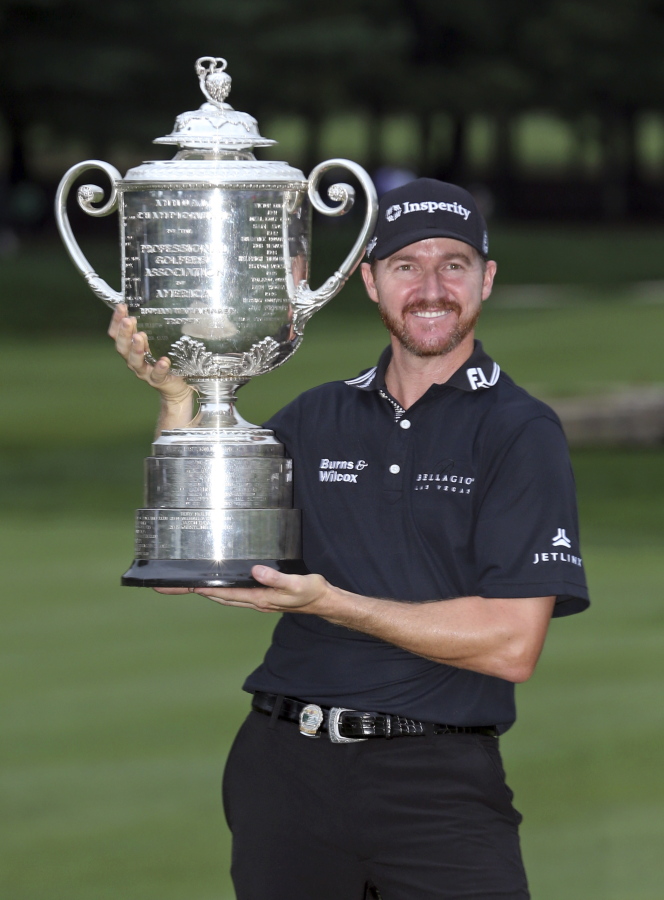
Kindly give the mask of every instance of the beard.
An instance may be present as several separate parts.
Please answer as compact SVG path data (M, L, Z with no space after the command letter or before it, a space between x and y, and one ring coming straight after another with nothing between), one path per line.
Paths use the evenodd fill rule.
M455 301L450 301L430 307L421 301L414 301L403 308L400 320L388 312L379 301L378 305L379 313L383 322L388 330L400 343L405 350L418 357L429 357L446 355L452 351L474 330L481 312L481 303L474 313L464 320L461 316L461 307ZM442 336L437 335L432 331L430 336L415 337L409 330L406 324L406 317L410 312L449 310L457 314L457 323L452 332Z

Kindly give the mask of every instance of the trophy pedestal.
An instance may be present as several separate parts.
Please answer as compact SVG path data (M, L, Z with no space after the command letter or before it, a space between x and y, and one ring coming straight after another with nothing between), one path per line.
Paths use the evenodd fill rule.
M123 586L148 587L262 587L251 575L251 568L256 565L265 565L287 574L309 574L304 562L298 559L257 559L217 561L213 560L181 560L137 559L123 576L121 582Z
M145 460L145 507L136 511L135 560L122 579L122 585L141 587L259 587L251 575L253 565L263 564L287 573L308 574L301 557L301 510L293 509L292 461L284 455L284 447L269 430L250 425L237 414L234 405L235 384L212 380L196 383L202 405L196 418L188 427L166 431L152 444L153 455Z

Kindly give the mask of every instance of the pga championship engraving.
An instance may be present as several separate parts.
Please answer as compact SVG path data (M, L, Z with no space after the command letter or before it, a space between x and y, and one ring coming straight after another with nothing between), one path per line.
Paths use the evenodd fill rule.
M199 394L199 411L188 427L162 432L146 461L145 506L136 513L135 559L121 583L136 586L205 586L254 585L249 571L258 561L292 573L305 571L301 558L300 512L292 508L292 467L272 432L247 423L235 410L237 390L252 378L282 365L299 347L307 320L339 291L359 262L376 221L377 198L368 173L351 161L333 158L316 166L309 177L284 162L256 161L253 150L276 143L261 136L256 119L226 103L231 83L223 58L201 57L195 66L205 101L199 109L178 115L172 133L154 141L178 146L172 160L144 162L122 176L111 164L91 159L73 166L63 177L56 196L56 220L68 254L94 293L111 308L124 301L149 340L148 362L168 355L174 373L183 377ZM344 168L356 176L366 195L366 211L360 235L338 270L316 291L308 286L312 208L328 216L344 215L354 204L354 189L345 183L332 184L324 202L317 188L322 177L333 168ZM109 195L93 183L77 189L78 204L94 218L119 212L122 286L117 292L95 272L75 240L67 214L67 195L80 176L92 168L103 171L112 185Z

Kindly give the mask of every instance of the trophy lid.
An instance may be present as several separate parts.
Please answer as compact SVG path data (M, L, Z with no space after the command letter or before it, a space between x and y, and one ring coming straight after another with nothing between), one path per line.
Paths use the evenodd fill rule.
M177 116L172 133L154 140L154 144L174 144L188 150L236 151L273 145L276 141L260 136L256 119L246 113L234 110L225 100L230 91L231 78L225 71L227 64L224 58L202 57L197 60L195 65L201 89L207 100L199 109L183 113Z

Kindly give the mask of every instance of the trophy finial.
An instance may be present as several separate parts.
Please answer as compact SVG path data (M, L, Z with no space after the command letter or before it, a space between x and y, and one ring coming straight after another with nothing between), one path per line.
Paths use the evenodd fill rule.
M224 101L230 92L232 79L225 71L228 62L224 58L202 57L196 61L195 67L199 78L199 83L202 91L207 100L219 108L224 108Z
M276 142L260 135L256 120L246 113L234 110L225 100L230 91L232 78L226 73L227 60L215 57L202 57L196 60L195 67L201 90L206 100L198 110L188 111L177 116L172 134L155 139L154 144L176 144L184 150L202 151L220 153L250 152L254 147L270 146Z

